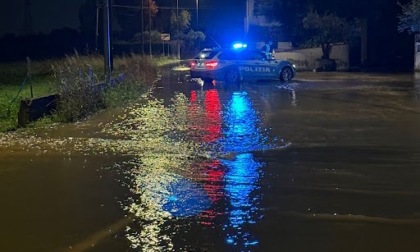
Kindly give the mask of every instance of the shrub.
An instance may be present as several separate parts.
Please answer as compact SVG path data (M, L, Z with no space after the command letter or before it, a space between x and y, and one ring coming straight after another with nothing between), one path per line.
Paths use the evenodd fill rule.
M103 107L103 100L100 93L96 87L99 82L97 77L93 70L92 66L81 59L78 54L72 56L68 56L58 64L53 64L52 68L55 76L57 79L57 87L60 97L58 102L56 115L60 121L71 122L76 121L85 117Z
M102 108L120 105L130 100L136 99L142 94L150 90L157 75L157 67L149 58L138 56L133 54L128 57L122 57L114 60L115 68L113 72L113 79L117 80L122 77L122 81L113 82L109 87L99 82L99 78L96 73L98 68L97 57L80 57L77 53L72 56L67 56L64 60L55 62L52 68L57 80L58 90L60 97L58 102L56 115L60 121L71 122L84 118Z

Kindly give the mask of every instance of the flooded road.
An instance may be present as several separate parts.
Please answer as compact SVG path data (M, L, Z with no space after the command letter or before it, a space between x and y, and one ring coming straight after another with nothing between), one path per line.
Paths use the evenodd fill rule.
M236 86L195 82L185 77L186 71L164 71L154 95L163 101L148 107L138 103L125 110L109 111L80 124L58 126L18 135L0 137L0 251L416 251L420 244L420 131L420 84L412 74L388 75L357 73L301 73L289 86L271 82L242 83Z

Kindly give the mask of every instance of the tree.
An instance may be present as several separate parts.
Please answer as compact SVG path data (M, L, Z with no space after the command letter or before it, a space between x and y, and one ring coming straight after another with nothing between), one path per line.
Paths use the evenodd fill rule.
M183 33L189 29L190 28L191 16L190 12L185 10L182 10L177 17L177 13L174 11L171 12L171 14L170 21L172 34L174 34L176 36Z
M420 34L419 36L420 28L420 0L414 0L404 5L399 3L402 10L402 13L399 17L398 31L403 32L407 31L410 34L415 33L414 40L415 51L414 62L414 68L416 71L420 71Z
M172 12L170 18L171 32L173 37L178 40L182 40L185 47L192 50L199 47L199 44L205 40L205 36L203 32L199 31L195 31L190 28L191 15L189 11L182 10L177 17L176 12Z
M152 29L152 17L155 17L158 11L158 8L154 0L146 0L146 6L148 10L148 16L149 24L148 28L149 38L149 54L151 57L152 53ZM144 34L143 27L143 21L142 24L142 54L143 52L144 44L143 46L144 41L144 37L143 32ZM144 1L142 0L141 7L142 11L143 9L143 7ZM142 14L142 20L143 18L143 12Z
M336 43L345 42L349 40L353 33L351 26L344 18L341 18L334 14L327 12L322 16L317 13L317 11L311 10L307 14L303 19L303 27L309 31L309 38L307 42L310 46L322 46L323 59L330 59L330 53L332 45Z
M420 32L420 0L412 0L412 1L404 5L400 3L399 4L402 9L402 13L399 17L399 23L398 28L399 32L404 32L406 31L410 33L416 33Z

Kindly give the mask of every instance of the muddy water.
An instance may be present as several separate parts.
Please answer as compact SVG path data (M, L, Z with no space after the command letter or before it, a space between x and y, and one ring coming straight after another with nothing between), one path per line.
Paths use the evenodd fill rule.
M220 83L200 85L185 78L185 72L164 72L155 94L169 105L174 92L183 92L189 101L187 114L190 130L201 132L194 137L196 142L209 144L216 151L205 159L197 160L180 170L163 169L158 171L153 158L143 156L136 159L142 166L137 175L143 190L136 191L137 195L128 189L127 171L133 171L127 163L134 155L119 155L99 148L91 141L107 138L101 130L104 124L114 121L124 111L111 111L81 124L61 126L32 132L24 137L9 137L1 142L0 167L0 251L310 251L415 251L420 243L420 183L420 104L417 80L410 75L332 74L304 73L291 84L282 86L275 83L248 83L227 87ZM139 197L137 203L141 213L134 216L124 209L130 197Z

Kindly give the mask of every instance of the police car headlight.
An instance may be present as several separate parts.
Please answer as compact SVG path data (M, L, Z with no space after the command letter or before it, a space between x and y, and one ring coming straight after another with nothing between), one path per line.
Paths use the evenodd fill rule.
M295 70L296 69L296 65L294 64L292 64L292 66Z

